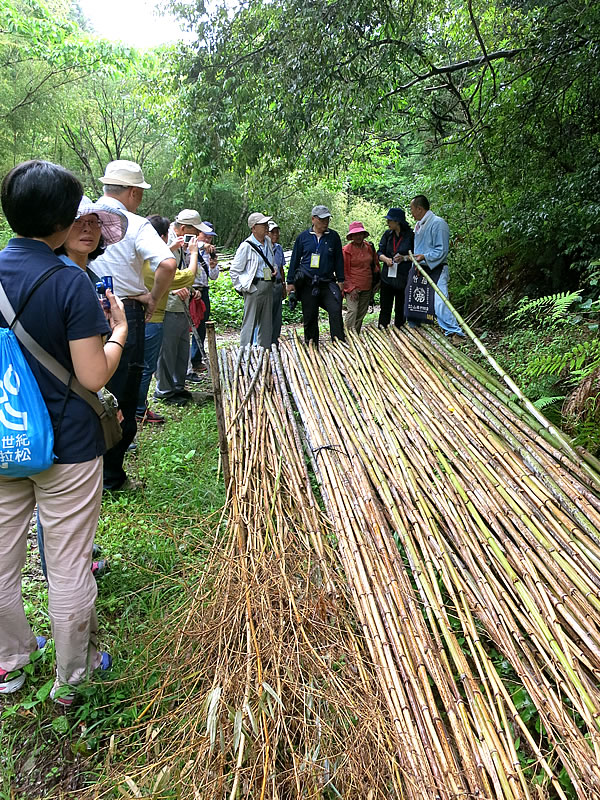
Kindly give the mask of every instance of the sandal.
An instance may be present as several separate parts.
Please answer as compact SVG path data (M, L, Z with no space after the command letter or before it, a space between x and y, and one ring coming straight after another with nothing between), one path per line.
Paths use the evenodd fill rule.
M91 568L92 574L95 578L101 577L101 576L109 571L109 565L107 559L100 559L102 560L92 562Z

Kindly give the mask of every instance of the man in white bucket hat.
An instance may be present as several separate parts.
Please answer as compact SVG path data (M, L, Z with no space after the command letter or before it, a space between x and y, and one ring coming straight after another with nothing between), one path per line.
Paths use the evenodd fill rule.
M239 246L230 267L230 275L234 289L244 298L244 313L240 337L240 346L244 347L252 342L255 328L257 329L257 344L268 350L272 342L272 301L273 295L272 286L276 276L272 244L267 234L268 224L272 218L259 212L249 214L248 224L251 234Z
M135 213L142 201L144 190L151 188L144 178L141 167L137 163L126 160L117 160L108 164L100 180L104 185L104 195L100 201L106 206L117 208L126 215L128 222L127 233L121 241L107 247L105 253L96 259L95 268L98 275L110 275L113 279L114 292L123 301L129 326L129 333L120 364L107 386L117 398L123 417L123 438L116 446L107 452L104 458L104 487L108 490L121 490L133 488L123 468L124 455L137 430L135 415L139 388L144 362L145 319L150 319L158 301L169 289L176 270L176 262L172 252L147 219ZM149 293L145 286L142 275L143 265L147 259L154 274L154 285Z

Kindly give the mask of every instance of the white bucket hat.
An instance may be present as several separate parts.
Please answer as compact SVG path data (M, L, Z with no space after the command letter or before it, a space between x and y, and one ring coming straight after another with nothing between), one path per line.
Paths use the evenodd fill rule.
M77 212L76 219L91 214L95 214L102 221L102 235L105 246L114 244L122 239L125 235L128 225L128 220L124 213L119 209L105 205L100 201L95 203L84 195L81 200Z
M109 163L105 169L105 175L99 179L104 184L135 187L143 189L148 189L152 186L145 182L141 168L137 163L126 160L117 160Z

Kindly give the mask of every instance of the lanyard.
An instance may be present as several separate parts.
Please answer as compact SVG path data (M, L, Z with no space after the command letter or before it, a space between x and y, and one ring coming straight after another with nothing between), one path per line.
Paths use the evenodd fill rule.
M396 244L396 237L395 233L393 233L391 239L392 239L392 243L393 255L395 255L398 251L401 244L403 240L403 236L401 234Z
M323 233L318 241L318 242L316 250L313 252L316 254L320 254L321 245L323 242L324 238L324 234ZM316 235L313 230L311 233L316 237Z

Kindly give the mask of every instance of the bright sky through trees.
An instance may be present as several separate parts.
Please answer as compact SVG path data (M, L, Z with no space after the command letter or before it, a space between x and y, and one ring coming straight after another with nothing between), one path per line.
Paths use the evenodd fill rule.
M96 33L104 38L140 48L147 48L174 41L186 37L173 17L164 13L160 13L152 0L80 0L80 5L85 15L90 21Z

